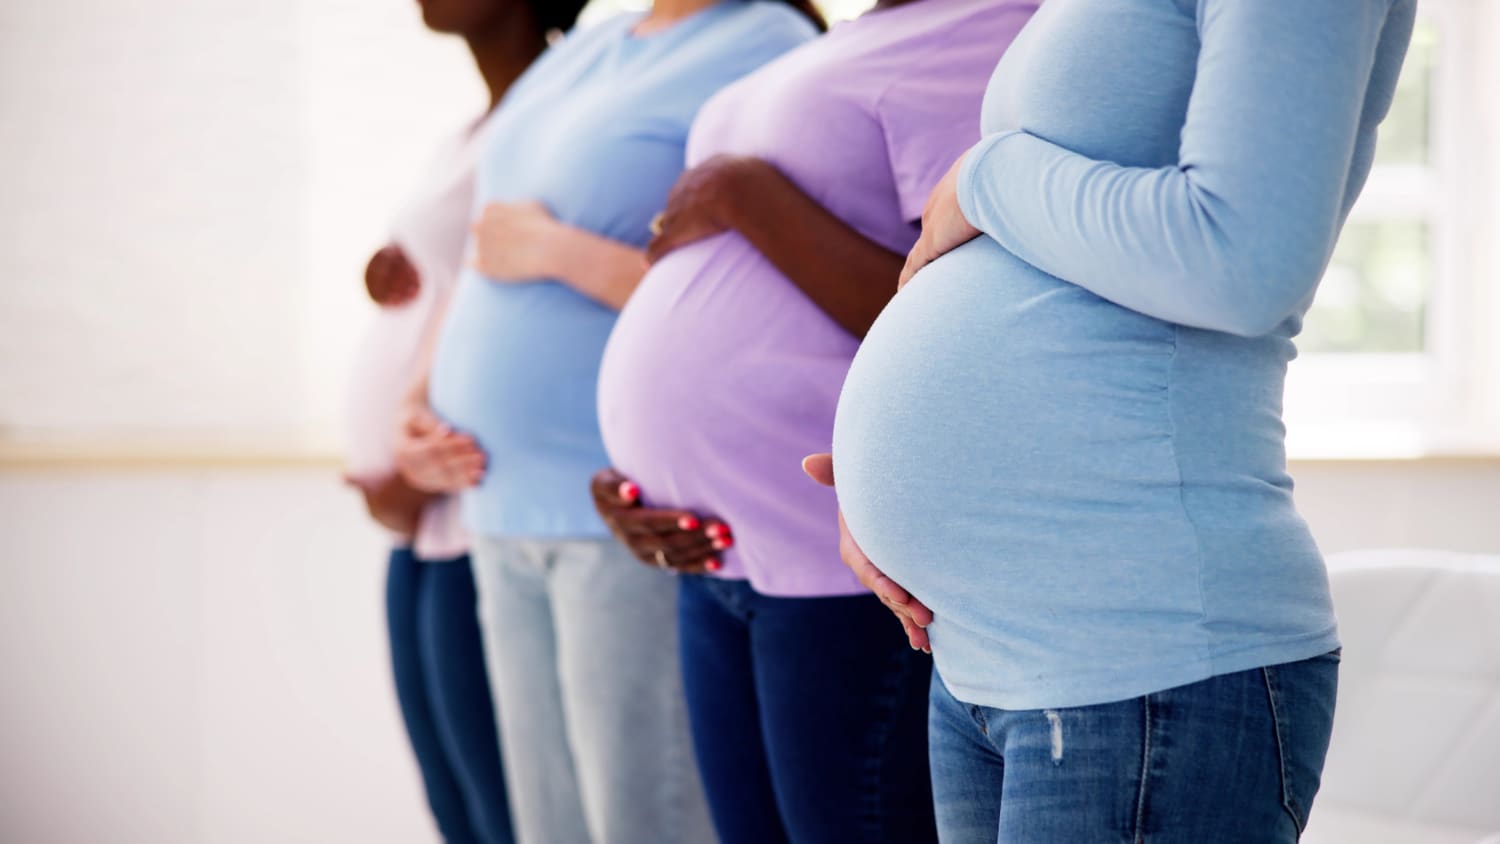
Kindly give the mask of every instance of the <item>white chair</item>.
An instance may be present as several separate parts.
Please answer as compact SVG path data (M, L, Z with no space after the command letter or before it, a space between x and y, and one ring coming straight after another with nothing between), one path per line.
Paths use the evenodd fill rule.
M1322 785L1303 842L1309 844L1469 844L1500 839L1500 557L1429 551L1384 550L1333 555L1328 561L1344 647L1336 722Z

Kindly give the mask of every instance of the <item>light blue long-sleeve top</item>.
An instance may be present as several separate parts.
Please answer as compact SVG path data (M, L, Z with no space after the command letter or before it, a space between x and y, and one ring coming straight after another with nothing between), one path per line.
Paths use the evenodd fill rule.
M640 248L650 239L649 223L684 167L687 132L701 105L721 88L816 35L811 22L784 3L761 0L724 0L652 35L631 33L642 14L626 14L574 32L549 50L516 82L492 119L477 169L475 215L489 202L541 201L563 223ZM588 493L591 474L609 464L600 435L595 401L600 360L617 313L554 279L501 284L471 269L463 271L434 355L429 394L435 411L455 428L472 434L487 455L487 469L482 483L462 496L465 523L477 534L495 537L583 538L608 535Z
M834 455L840 499L854 537L877 565L934 609L931 641L941 678L962 701L1013 709L1086 705L1125 699L1226 673L1316 656L1338 645L1322 557L1293 504L1281 416L1284 377L1302 318L1371 163L1377 128L1389 107L1414 20L1414 0L1048 0L1001 60L988 87L982 119L985 138L967 154L959 176L959 207L984 234L922 270L874 324L846 380L835 427Z

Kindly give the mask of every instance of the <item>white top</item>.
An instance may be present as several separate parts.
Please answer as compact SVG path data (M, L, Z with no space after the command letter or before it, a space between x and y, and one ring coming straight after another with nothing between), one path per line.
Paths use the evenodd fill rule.
M473 196L476 157L489 117L441 144L416 188L396 215L389 238L403 249L421 278L420 291L412 301L399 306L378 308L366 329L351 373L347 425L347 469L355 479L379 479L395 472L394 445L398 407L417 377L426 334L435 308L448 297L463 264ZM447 560L466 553L470 542L460 520L456 499L445 497L434 500L424 511L412 547L418 557L425 560Z

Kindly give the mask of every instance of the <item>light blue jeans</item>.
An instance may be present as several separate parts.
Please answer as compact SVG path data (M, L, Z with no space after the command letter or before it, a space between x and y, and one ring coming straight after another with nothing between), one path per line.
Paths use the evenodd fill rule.
M676 629L676 578L640 564L613 540L523 540L480 537L472 551L487 665L494 694L515 831L521 844L697 844L714 838L690 742L679 663Z

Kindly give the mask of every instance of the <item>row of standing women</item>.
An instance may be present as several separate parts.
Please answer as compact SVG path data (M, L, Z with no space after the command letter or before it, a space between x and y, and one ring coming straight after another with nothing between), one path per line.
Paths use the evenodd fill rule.
M371 295L384 305L360 360L350 476L377 519L398 535L387 586L397 691L434 814L448 842L860 842L1295 841L1307 820L1331 729L1339 646L1322 560L1292 504L1279 411L1285 364L1344 217L1363 183L1411 30L1413 0L1271 4L1200 0L892 0L830 30L808 2L669 0L546 41L549 30L570 28L581 2L423 0L428 25L466 38L492 94L492 109L448 148L366 272Z

